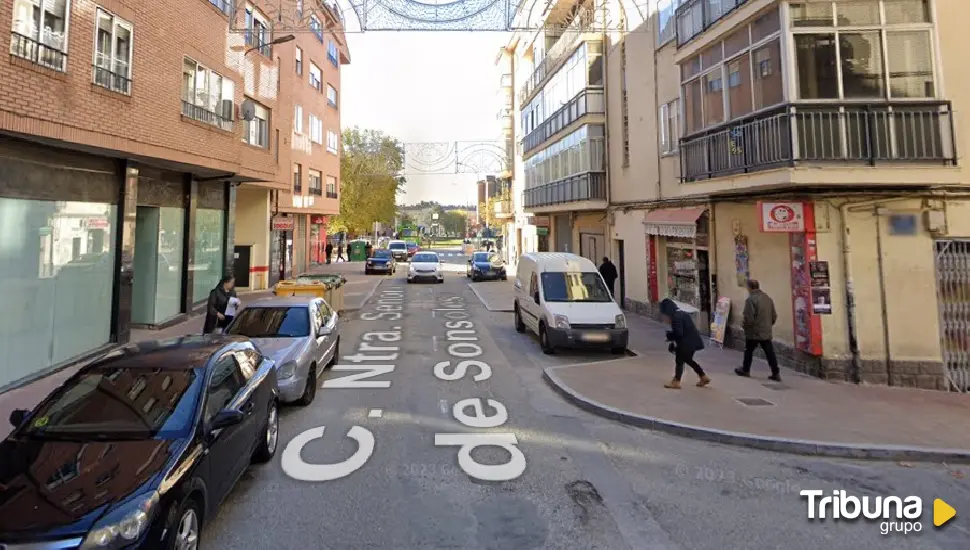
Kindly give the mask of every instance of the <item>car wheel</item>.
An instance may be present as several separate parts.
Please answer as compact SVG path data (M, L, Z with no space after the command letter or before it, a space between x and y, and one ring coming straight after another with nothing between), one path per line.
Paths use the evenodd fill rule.
M501 280L503 281L507 281L508 279L506 274L504 274L501 276Z
M554 349L551 345L548 336L546 328L544 324L540 324L539 329L539 337L540 345L542 350L544 354L550 355L554 353Z
M611 353L615 355L625 355L626 353L626 348L621 347L611 348Z
M297 404L300 406L307 406L311 404L315 397L317 386L317 369L316 364L311 364L308 372L306 385L303 393Z
M179 513L177 522L169 532L168 539L164 545L167 550L197 550L200 544L201 526L199 505L195 500L190 498L183 504Z
M520 333L524 333L526 328L519 309L517 304L514 309L514 322L515 330Z
M326 367L328 369L334 366L338 361L339 356L340 352L340 340L339 335L334 347L334 351L332 356Z
M253 457L253 461L259 463L264 463L270 461L276 453L278 443L279 429L278 406L274 399L270 404L267 411L266 426L262 433L262 437L256 452Z
M370 275L371 273L371 271L370 270L365 268L365 275Z

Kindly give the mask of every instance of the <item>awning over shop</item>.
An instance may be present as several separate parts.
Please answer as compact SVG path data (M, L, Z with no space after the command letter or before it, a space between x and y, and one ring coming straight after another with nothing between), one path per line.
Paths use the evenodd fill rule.
M643 220L646 234L672 237L695 238L696 234L696 223L700 216L705 212L706 208L666 209L656 210L648 212Z

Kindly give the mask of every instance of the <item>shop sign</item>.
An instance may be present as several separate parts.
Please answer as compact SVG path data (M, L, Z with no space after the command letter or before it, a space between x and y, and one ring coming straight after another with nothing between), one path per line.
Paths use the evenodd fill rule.
M285 217L277 216L272 219L272 231L293 231L295 227L295 219L290 217Z
M323 225L327 223L326 218L325 216L319 215L315 215L311 217L311 224L318 225Z
M800 233L806 230L804 210L804 203L798 202L759 202L758 206L762 232L791 233Z
M671 237L676 237L690 239L694 239L696 235L696 224L655 224L649 223L645 225L645 234Z
M102 229L107 228L109 224L107 218L89 218L85 220L83 225L88 229Z
M549 232L549 228L547 227L537 227L536 231L538 236L548 236Z
M550 221L549 216L534 216L532 219L532 225L539 227L544 227L548 228L550 225Z

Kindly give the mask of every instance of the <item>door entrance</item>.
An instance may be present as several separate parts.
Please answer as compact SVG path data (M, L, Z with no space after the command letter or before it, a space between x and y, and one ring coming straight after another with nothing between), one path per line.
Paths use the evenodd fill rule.
M132 293L132 299L131 322L135 324L149 325L155 322L155 303L158 274L160 216L160 208L139 206L136 211L135 250L133 265L134 275Z
M711 282L708 250L704 250L698 249L697 254L698 286L699 310L699 329L702 334L709 335L710 331L711 315Z
M584 233L580 233L580 248L579 255L591 260L595 265L599 266L605 254L605 240L604 236L600 234Z
M234 253L233 274L236 286L243 288L250 288L251 284L250 277L252 246L246 245L234 246Z
M618 302L621 308L625 308L625 260L624 241L621 239L616 240L617 260L617 266L619 274L619 291Z
M970 240L942 240L936 242L937 299L939 311L942 353L948 385L948 389L964 392L970 391Z

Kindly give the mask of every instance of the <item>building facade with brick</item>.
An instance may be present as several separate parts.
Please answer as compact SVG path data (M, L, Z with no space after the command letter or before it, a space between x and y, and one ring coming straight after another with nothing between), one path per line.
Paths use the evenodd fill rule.
M293 108L281 82L282 62L291 57L292 43L268 44L283 34L258 17L259 2L234 4L216 0L169 0L147 3L112 0L84 3L73 0L20 0L0 5L0 20L10 25L10 49L0 63L0 279L6 287L0 306L8 314L0 324L0 344L9 357L0 370L0 390L129 339L132 327L165 327L200 309L222 275L235 273L238 199L251 193L267 196L265 216L258 224L248 217L244 224L269 242L271 223L270 196L291 192L290 143ZM324 13L322 3L312 11Z

